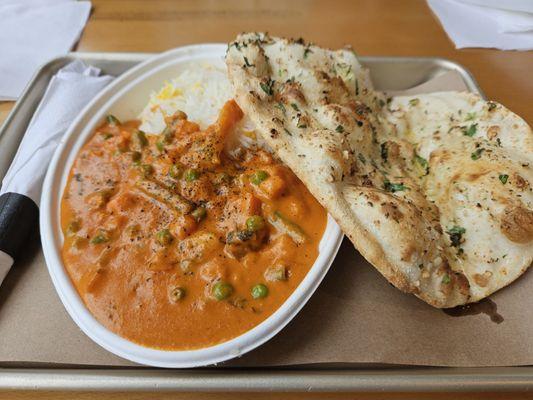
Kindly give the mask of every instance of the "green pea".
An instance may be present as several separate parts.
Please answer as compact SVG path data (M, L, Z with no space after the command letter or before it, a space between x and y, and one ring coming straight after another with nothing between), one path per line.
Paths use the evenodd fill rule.
M194 210L192 211L191 216L198 222L199 222L205 218L207 214L207 211L205 207L199 206L201 207L198 207Z
M153 174L154 170L153 166L149 164L143 164L141 165L141 169L143 176L145 178Z
M121 124L120 123L120 121L114 116L110 114L106 116L106 121L109 125L113 125L113 126Z
M263 217L258 215L256 215L249 217L246 221L246 226L248 230L255 232L261 230L265 228L265 221Z
M266 171L262 170L257 170L259 171L255 171L250 177L251 182L256 185L258 185L269 177L269 175Z
M194 169L187 169L184 174L184 177L187 182L191 182L196 180L199 178L200 174L200 173L198 170Z
M233 292L233 288L231 284L223 282L216 282L212 289L212 294L214 298L220 301L230 297Z
M92 244L99 244L107 242L109 239L105 233L106 232L100 231L99 232L99 233L92 238L90 242Z
M157 141L155 144L156 147L159 152L163 152L165 147L164 143L161 141Z
M169 172L169 176L172 178L177 179L181 178L181 177L183 173L183 169L182 167L175 164L174 164L170 167Z
M268 295L269 291L267 286L263 284L258 284L254 286L253 286L251 290L251 294L254 299L264 298Z
M184 298L186 294L186 290L184 288L180 287L175 287L170 290L169 296L171 300L171 301L176 302Z
M156 239L159 244L163 246L168 246L173 240L174 239L172 235L168 229L163 229L159 231L158 231L156 235Z
M135 133L135 137L141 147L144 147L148 145L148 140L146 137L146 133L140 130L136 130Z

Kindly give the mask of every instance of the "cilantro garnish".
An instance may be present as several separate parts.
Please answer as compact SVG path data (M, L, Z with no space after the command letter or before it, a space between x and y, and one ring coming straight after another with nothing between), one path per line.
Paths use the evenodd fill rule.
M402 183L393 183L388 180L385 180L383 186L385 190L393 193L406 190L408 188Z
M474 160L478 160L481 156L482 152L486 150L483 148L478 148L472 153L471 154L471 159Z
M450 238L451 243L453 247L458 247L461 243L462 239L462 235L466 232L466 229L462 227L456 225L446 231Z
M506 184L508 180L508 177L510 177L506 174L500 174L499 176L499 180L500 180L502 184Z
M472 137L477 131L477 123L471 125L467 128L465 127L461 128L463 129L463 134L467 136Z
M414 159L414 161L420 165L424 170L426 175L429 173L429 165L427 160L417 154L415 154Z
M269 79L265 82L261 82L260 85L261 88L267 95L272 96L273 94L273 89L274 81L271 79Z

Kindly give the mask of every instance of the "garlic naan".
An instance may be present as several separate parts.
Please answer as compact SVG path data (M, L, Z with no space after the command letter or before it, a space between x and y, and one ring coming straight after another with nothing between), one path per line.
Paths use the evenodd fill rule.
M229 45L226 60L237 102L254 121L261 136L283 161L290 167L335 219L362 255L399 289L412 293L435 307L449 307L479 300L511 282L527 269L533 260L532 161L533 136L530 127L520 118L499 104L484 101L474 94L451 92L388 99L381 93L374 91L368 74L351 50L331 51L297 41L269 37L263 34L250 33L242 35Z

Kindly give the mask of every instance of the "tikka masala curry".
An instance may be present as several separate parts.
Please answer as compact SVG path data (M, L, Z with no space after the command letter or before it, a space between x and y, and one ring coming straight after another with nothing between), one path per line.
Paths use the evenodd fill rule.
M326 212L290 170L262 149L241 147L226 150L227 138L243 115L235 101L228 101L221 110L217 122L203 130L181 111L166 120L167 127L161 135L148 135L138 129L139 121L122 122L110 115L80 151L72 168L62 200L61 217L64 240L62 254L65 266L80 296L97 320L116 334L144 346L169 350L197 349L227 341L253 328L277 310L304 278L318 255L318 246L327 222Z

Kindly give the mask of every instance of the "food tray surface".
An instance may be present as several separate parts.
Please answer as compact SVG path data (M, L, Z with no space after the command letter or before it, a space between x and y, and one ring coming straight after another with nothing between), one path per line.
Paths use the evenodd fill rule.
M50 365L40 368L5 364L0 369L0 388L8 389L79 390L160 390L205 391L224 390L246 391L271 390L300 391L304 390L327 391L383 391L490 390L523 390L533 387L533 367L469 368L433 368L374 366L326 366L241 369L224 369L208 368L192 370L161 370L150 368L120 368L96 369L84 368L60 369ZM119 75L151 55L143 53L73 53L49 62L38 71L0 130L0 177L5 174L32 115L39 102L50 79L57 70L72 60L81 59L109 74ZM470 91L482 93L469 72L451 61L434 58L362 57L361 61L371 69L373 79L377 89L400 90L415 86L443 73L454 70L459 73Z

